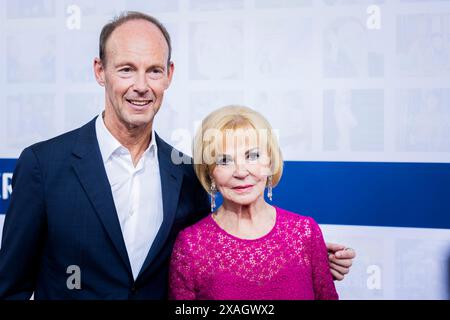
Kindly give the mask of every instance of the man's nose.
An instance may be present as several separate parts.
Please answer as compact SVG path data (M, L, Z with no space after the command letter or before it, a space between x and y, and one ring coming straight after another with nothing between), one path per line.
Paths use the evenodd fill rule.
M133 88L134 91L140 94L145 94L148 90L149 88L145 72L144 74L138 73L136 76Z

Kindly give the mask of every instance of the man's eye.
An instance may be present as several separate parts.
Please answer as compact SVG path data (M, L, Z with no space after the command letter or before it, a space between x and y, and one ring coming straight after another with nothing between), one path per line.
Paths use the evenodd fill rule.
M164 74L164 70L160 68L154 68L149 71L149 78L157 80L163 78Z
M123 73L127 73L131 72L131 68L127 67L128 68L123 68L119 70L119 71Z

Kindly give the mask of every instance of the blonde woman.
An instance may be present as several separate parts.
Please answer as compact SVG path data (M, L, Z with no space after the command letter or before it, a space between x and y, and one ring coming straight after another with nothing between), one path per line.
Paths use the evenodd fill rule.
M264 200L265 189L271 199L272 188L282 179L283 161L277 140L268 121L260 114L249 108L238 106L227 106L215 111L205 118L196 135L193 151L195 173L203 186L211 195L212 211L215 205L214 196L220 191L224 203L210 215L184 230L178 235L172 255L170 266L170 299L205 299L212 300L235 299L338 299L329 266L327 252L320 228L313 219L274 206Z

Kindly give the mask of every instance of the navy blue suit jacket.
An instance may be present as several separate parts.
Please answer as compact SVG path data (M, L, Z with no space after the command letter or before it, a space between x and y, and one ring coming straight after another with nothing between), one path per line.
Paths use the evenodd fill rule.
M209 205L207 194L200 185L190 164L176 164L172 162L171 155L173 148L156 135L162 188L164 217L162 225L151 247L138 277L134 281L111 190L102 159L96 136L94 119L82 127L50 140L36 144L25 149L19 158L13 177L13 191L10 204L5 219L0 256L0 299L28 299L34 291L34 299L166 299L168 287L168 264L175 238L180 230L205 216ZM66 269L73 265L80 267L81 289L69 289L66 282L72 273Z

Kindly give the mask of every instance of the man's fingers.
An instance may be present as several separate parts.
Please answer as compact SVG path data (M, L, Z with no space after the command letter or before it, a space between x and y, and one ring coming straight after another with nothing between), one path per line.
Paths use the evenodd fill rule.
M348 274L350 269L349 269L352 265L352 259L356 258L356 253L353 249L337 244L331 243L327 243L327 248L329 252L328 256L330 264L330 270L334 279L340 281L344 279L346 274Z
M344 275L343 275L336 271L332 269L330 269L331 272L334 280L340 281L344 279Z
M350 268L352 265L352 259L338 259L332 256L330 256L329 260L330 262L345 268Z
M330 265L331 268L334 269L334 270L342 275L348 274L349 272L349 268L343 267L334 263L331 262Z
M327 242L326 244L327 250L333 252L333 253L340 250L344 250L345 248L345 246L340 244L332 243Z
M356 251L350 248L347 248L343 250L339 250L339 251L335 253L335 256L340 259L354 259L356 256Z

